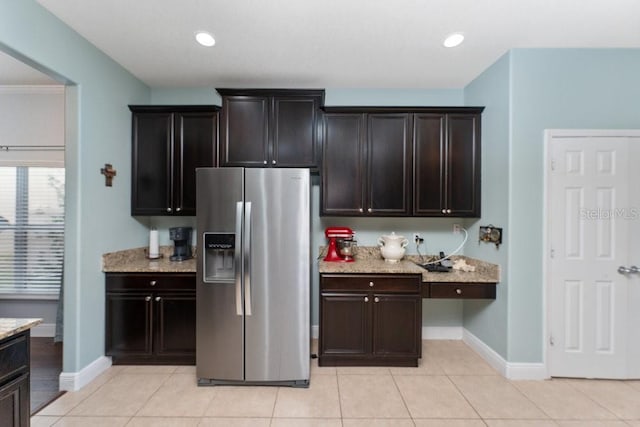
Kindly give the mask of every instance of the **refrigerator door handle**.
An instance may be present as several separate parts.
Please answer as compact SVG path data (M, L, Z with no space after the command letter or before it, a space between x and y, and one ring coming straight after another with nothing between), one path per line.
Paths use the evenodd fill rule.
M244 233L244 293L245 316L252 316L251 307L251 234L251 217L252 213L251 208L251 202L245 202L245 214L244 218L245 222Z
M243 209L243 202L236 202L236 214L235 247L234 254L235 276L234 280L235 282L235 297L236 313L239 317L243 315L242 292L241 284L242 280L240 264L241 266L241 244Z

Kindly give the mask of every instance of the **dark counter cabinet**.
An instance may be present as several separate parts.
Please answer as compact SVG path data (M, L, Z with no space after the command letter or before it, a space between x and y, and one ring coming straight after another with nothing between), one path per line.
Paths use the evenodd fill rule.
M195 274L186 273L160 273L156 274L138 273L106 273L106 318L105 351L107 356L111 356L114 364L195 364L196 322L195 312L196 308Z
M27 330L0 341L0 425L16 427L30 426L30 331Z
M222 95L222 105L220 139L220 166L268 167L300 167L317 168L319 164L320 142L321 110L324 100L324 90L264 89L216 89Z
M195 215L195 169L199 167L210 167L217 166L218 107L212 106L128 106L132 112L132 190L131 215Z
M417 275L379 275L343 274L320 274L320 315L319 366L417 366L421 353L421 277Z
M481 119L482 107L326 107L323 130L323 157L321 191L321 216L387 216L480 217L480 179Z
M323 159L321 194L321 214L334 216L406 216L410 214L411 128L410 115L405 113L388 113L326 112L324 119Z
M413 198L413 216L420 216L480 217L480 174L481 160L480 155L481 109L469 109L469 112L424 113L414 114L413 147L414 151Z

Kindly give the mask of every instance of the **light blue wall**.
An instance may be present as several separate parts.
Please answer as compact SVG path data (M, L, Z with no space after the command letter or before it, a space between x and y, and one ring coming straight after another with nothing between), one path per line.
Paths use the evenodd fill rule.
M543 259L543 161L543 130L557 128L640 128L640 85L636 82L640 71L640 49L516 49L504 56L465 88L465 103L487 106L483 115L483 215L481 221L472 225L473 235L477 236L476 226L491 223L505 227L505 243L497 252L487 246L466 245L465 254L497 263L502 266L502 281L498 286L497 300L491 303L466 302L464 306L464 326L510 362L542 362L544 347L543 337L544 313L542 265Z
M501 265L501 281L497 288L495 301L477 300L469 300L464 303L464 327L503 357L507 359L508 329L507 315L509 286L508 273L508 256L511 245L509 240L510 232L508 211L509 201L510 103L510 54L507 53L465 88L465 104L485 106L482 118L482 216L480 220L468 224L472 241L465 248L465 255ZM504 228L504 243L497 249L494 244L478 243L478 229L480 225L491 225Z
M156 87L151 89L151 98L150 103L153 105L214 105L221 106L221 98L215 89L210 87L188 88L160 88Z
M137 245L146 232L143 226L130 217L130 114L126 105L149 103L150 89L32 0L0 0L0 48L64 83L76 85L67 87L66 169L67 173L65 249L65 299L64 372L77 372L104 354L104 276L101 271L101 254L112 250ZM106 163L112 163L117 172L113 188L105 187L100 169Z
M543 177L543 130L551 128L640 128L640 85L637 80L640 75L640 49L518 49L511 52L511 154L509 252L509 313L508 360L520 362L541 362L543 355L543 279L542 275Z

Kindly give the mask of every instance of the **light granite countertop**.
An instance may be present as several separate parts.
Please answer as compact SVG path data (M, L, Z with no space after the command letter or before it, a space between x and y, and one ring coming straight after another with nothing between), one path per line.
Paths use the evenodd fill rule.
M475 267L475 272L467 272L456 270L444 273L427 271L415 264L421 259L415 255L407 255L399 263L390 263L383 260L378 247L359 247L354 262L326 262L322 260L325 248L321 248L318 264L319 272L326 273L399 274L421 274L423 282L482 283L500 283L500 266L469 257L461 256L452 256L451 260L463 259L470 265ZM103 272L134 273L196 273L196 263L195 258L180 262L169 261L173 246L161 246L160 251L162 258L155 260L151 260L146 257L146 247L144 247L103 254ZM431 256L425 256L426 262L436 258Z
M342 273L347 274L351 273L372 274L422 274L422 282L483 283L500 283L500 269L498 265L489 263L465 256L452 256L450 260L464 259L467 264L475 267L475 271L469 272L454 269L449 272L430 272L418 266L415 262L420 262L420 257L416 255L407 255L400 261L396 263L386 262L381 256L378 247L358 247L354 262L323 262L324 249L321 248L318 266L320 273ZM437 258L428 255L424 257L426 263Z
M41 318L0 318L0 340L3 340L17 334L29 329L43 322Z
M160 249L161 258L153 260L147 258L147 248L143 247L104 254L102 258L102 268L103 272L133 273L195 273L196 269L195 252L194 258L183 261L171 261L170 257L173 252L173 246L161 246Z

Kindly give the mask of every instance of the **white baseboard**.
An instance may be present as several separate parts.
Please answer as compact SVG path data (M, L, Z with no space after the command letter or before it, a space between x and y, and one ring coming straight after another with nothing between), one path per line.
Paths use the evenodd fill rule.
M60 374L59 381L59 387L61 391L78 391L105 371L112 365L112 361L110 357L102 356L97 359L78 372L64 372Z
M55 323L41 323L31 329L31 337L55 337Z
M461 340L463 336L463 328L460 326L438 327L422 326L422 339L425 340L427 339L432 340Z
M311 335L312 339L318 339L319 337L319 325L311 325Z
M547 370L544 363L524 363L508 362L499 354L473 334L464 328L462 340L485 360L491 366L508 379L517 380L540 380L548 378Z

